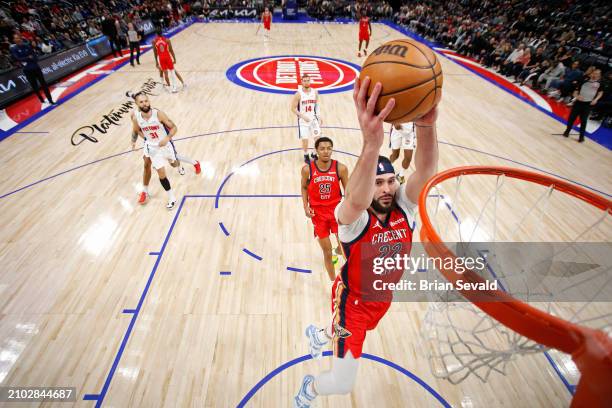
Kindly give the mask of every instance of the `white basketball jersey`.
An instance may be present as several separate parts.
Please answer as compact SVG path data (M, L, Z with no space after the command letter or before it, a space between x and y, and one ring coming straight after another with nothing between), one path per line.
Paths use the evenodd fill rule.
M316 117L317 94L315 89L311 87L309 92L304 92L301 86L298 89L300 97L300 101L298 105L298 110L302 113L306 115L311 120Z
M141 110L136 111L135 115L137 122L141 129L143 133L145 138L145 142L150 146L158 146L160 140L164 138L168 135L165 127L158 118L158 109L151 109L151 117L148 119L143 118Z

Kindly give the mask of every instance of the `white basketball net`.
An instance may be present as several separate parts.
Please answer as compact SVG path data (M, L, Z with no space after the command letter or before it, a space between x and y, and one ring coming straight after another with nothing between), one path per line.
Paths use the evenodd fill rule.
M588 253L579 243L589 242L606 243L612 236L612 220L608 213L569 195L537 184L504 176L480 175L466 175L447 180L431 189L427 201L427 211L434 227L444 242L462 242L472 252L487 251L487 262L494 266L496 277L513 296L519 295L525 303L569 321L612 333L612 308L609 303L601 302L601 291L611 291L610 269L597 253ZM544 352L546 348L516 333L465 300L455 290L432 295L422 328L422 341L434 375L456 384L473 375L485 382L493 372L505 374L508 363L517 355ZM512 253L494 253L493 246L498 252L500 245L486 245L498 242L559 242L550 253L535 254L538 261L527 265L523 263L525 258L533 259L533 253L528 257ZM545 271L549 293L557 295L584 287L584 297L580 297L580 302L564 302L542 301L542 292L532 293L534 277L540 279ZM608 243L608 253L612 253L612 244ZM538 302L530 301L537 295ZM441 273L438 279L445 280Z

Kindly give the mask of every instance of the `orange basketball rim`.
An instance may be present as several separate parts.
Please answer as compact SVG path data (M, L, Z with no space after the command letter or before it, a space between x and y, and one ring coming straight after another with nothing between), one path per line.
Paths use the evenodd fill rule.
M581 377L572 402L572 407L604 407L612 401L612 340L605 332L572 323L549 314L518 300L502 290L477 291L461 290L461 294L484 312L512 330L545 346L570 354L581 373ZM590 191L562 180L538 173L513 168L486 166L465 166L450 169L437 174L428 181L420 194L418 202L420 216L422 221L421 240L427 252L431 257L456 258L455 254L446 246L434 228L427 212L426 201L430 190L438 184L446 180L466 175L489 175L504 176L546 186L586 202L612 215L612 202ZM451 282L455 283L459 279L474 283L486 281L474 271L467 271L461 275L450 268L441 268L440 272Z

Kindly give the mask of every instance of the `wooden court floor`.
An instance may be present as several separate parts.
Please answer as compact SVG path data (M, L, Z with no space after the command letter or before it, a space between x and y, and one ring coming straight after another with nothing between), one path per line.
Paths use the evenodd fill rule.
M166 197L155 176L151 180L152 200L143 208L136 204L142 172L142 150L130 151L130 124L127 114L92 141L71 145L71 136L76 129L101 122L103 116L128 101L124 92L137 90L150 78L158 80L151 53L143 54L140 67L125 66L21 130L46 134L15 134L0 143L0 266L0 386L76 386L78 406L93 406L96 401L83 401L85 394L99 395L104 407L235 407L264 377L282 365L308 353L303 331L309 323L325 324L329 318L330 290L318 248L300 202L300 153L289 96L253 91L228 82L224 72L237 62L268 55L306 54L336 58L361 64L356 55L356 25L276 24L267 42L254 24L193 24L172 38L179 69L189 86L178 94L168 94L158 86L153 90L152 105L166 112L179 128L175 143L179 152L202 161L203 175L168 173L181 203L172 213L164 208ZM551 134L561 132L564 125L442 57L445 80L439 120L440 170L468 164L532 166L609 194L612 190L611 151L588 140L583 145ZM434 377L420 348L419 333L427 303L397 303L367 339L363 351L409 370L455 407L555 407L569 405L570 393L542 354L520 358L510 364L507 375L493 375L487 384L473 378L456 386ZM420 383L384 362L363 359L353 394L319 399L321 407L379 407L436 406L441 402ZM336 158L352 168L360 148L360 138L350 92L323 95L320 100L325 134L335 140ZM299 362L279 372L250 397L247 406L287 408L304 375L328 368L329 360ZM386 26L374 24L373 46L404 35ZM568 377L575 375L569 365L560 368ZM287 267L313 270L309 273L294 272ZM477 187L468 193L477 197Z

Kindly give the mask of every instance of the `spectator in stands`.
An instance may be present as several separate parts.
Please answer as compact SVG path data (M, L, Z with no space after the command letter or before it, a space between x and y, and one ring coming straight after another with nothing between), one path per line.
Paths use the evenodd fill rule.
M516 62L517 62L519 57L522 57L525 47L525 43L519 43L519 44L506 59L503 64L501 68L501 73L505 75L509 75L512 71Z
M37 62L37 57L33 48L30 44L24 42L20 33L16 32L13 37L13 44L10 49L11 54L16 61L22 65L23 71L34 92L41 102L42 103L45 101L39 93L39 89L42 88L50 104L55 104L52 98L47 84L44 78L42 71Z
M552 63L550 67L545 70L538 78L537 83L541 86L542 83L545 83L543 90L549 90L553 81L558 80L564 75L566 69L562 62L557 60Z
M592 119L597 120L602 120L604 126L610 127L612 120L612 70L609 70L605 76L605 78L602 82L602 89L603 95L600 99L596 104L592 106L592 110L593 114Z
M114 57L121 57L121 46L119 40L115 19L111 17L110 13L106 12L103 18L102 25L102 33L107 36L109 40L112 53Z
M520 73L519 73L515 82L521 82L521 85L524 85L528 77L530 78L541 73L539 71L541 66L544 61L543 55L544 49L541 47L539 47L528 63Z
M14 68L13 60L12 60L7 48L5 46L1 46L3 47L0 47L0 71L2 71L9 70Z
M574 92L574 98L576 98L571 110L565 130L563 134L565 137L569 137L569 133L575 121L579 116L581 124L580 125L579 142L584 142L586 127L591 108L596 105L603 94L603 91L601 85L601 70L597 69L593 69L590 73L588 80L586 80L578 84L578 88Z

